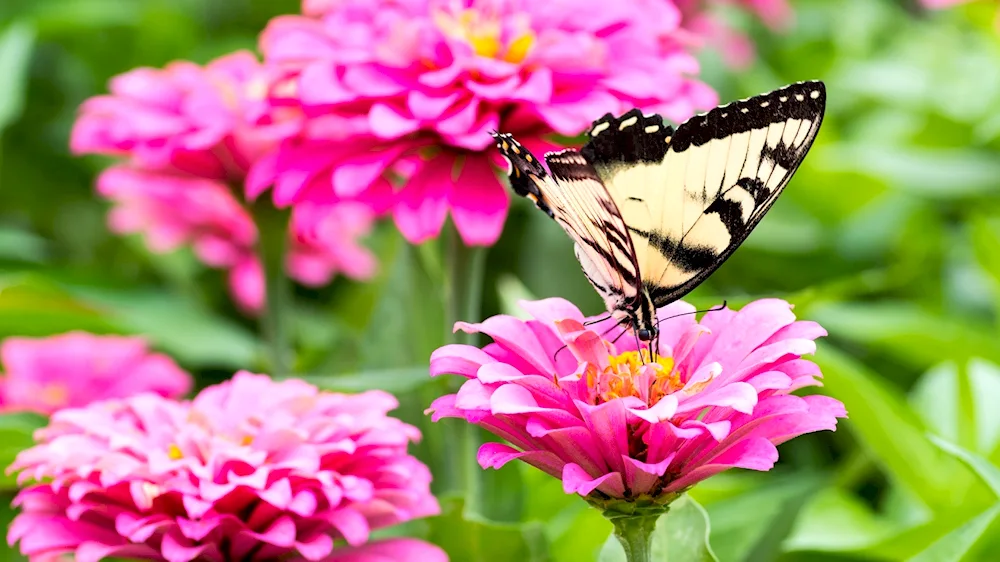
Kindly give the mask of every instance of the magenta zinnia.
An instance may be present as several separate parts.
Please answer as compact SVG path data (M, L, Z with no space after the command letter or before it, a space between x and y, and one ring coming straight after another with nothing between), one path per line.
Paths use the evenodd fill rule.
M755 301L738 312L727 309L708 312L700 322L695 320L693 307L680 301L658 310L659 319L689 313L661 323L659 356L653 362L628 334L611 343L618 334L611 319L586 327L581 312L565 300L555 298L521 304L535 319L525 321L501 314L478 324L457 323L456 329L486 334L494 340L482 349L466 345L447 345L431 355L431 375L456 374L468 378L457 394L440 397L430 406L435 418L459 417L487 429L511 444L488 443L479 448L479 464L496 468L518 458L562 480L566 493L577 493L593 501L621 499L665 503L696 483L731 467L768 471L778 458L776 445L801 434L835 428L837 418L847 415L841 402L823 395L793 396L790 391L817 383L818 367L800 356L816 351L814 340L826 333L816 322L796 321L787 302L772 299Z
M385 414L398 405L394 397L378 390L355 395L322 392L298 379L276 382L264 376L241 372L228 382L205 389L192 402L177 402L149 394L56 412L49 426L36 432L37 445L21 453L11 469L20 472L18 480L35 482L21 491L14 503L22 509L9 528L8 540L32 559L54 560L59 554L72 553L79 562L95 561L108 556L176 562L242 560L337 560L378 560L378 552L414 552L426 557L413 560L441 560L433 547L422 549L407 541L364 547L371 530L439 512L429 488L431 477L427 467L406 452L408 444L419 437L417 429ZM343 539L354 548L334 547L334 539Z
M264 68L250 52L236 52L201 66L185 61L173 62L162 69L138 68L111 79L111 93L89 99L83 104L72 134L71 147L75 153L94 153L120 157L125 161L104 171L98 179L98 193L114 204L108 223L118 233L142 233L152 251L169 251L188 244L207 266L228 269L231 292L244 310L257 311L264 305L264 286L262 268L257 253L258 227L248 211L243 186L251 169L266 155L272 153L280 140L295 133L303 123L297 111L269 106L265 97L270 84ZM309 286L326 285L337 273L356 279L369 279L377 269L374 256L357 241L369 232L380 209L363 202L316 198L292 211L286 267L289 277Z
M697 60L672 37L679 31L681 12L670 2L659 0L625 3L596 0L549 1L439 0L313 0L304 2L305 15L274 18L260 38L265 63L277 79L271 93L274 105L300 110L307 118L300 136L286 139L274 156L259 163L247 187L253 196L272 185L275 204L287 205L317 197L353 197L361 194L390 203L397 226L409 241L418 243L438 235L449 212L465 244L487 246L498 239L506 214L509 198L495 171L490 129L511 132L535 152L554 147L549 134L579 135L599 115L639 107L681 121L718 100L712 89L692 77L699 71ZM405 182L398 192L390 187L390 178Z

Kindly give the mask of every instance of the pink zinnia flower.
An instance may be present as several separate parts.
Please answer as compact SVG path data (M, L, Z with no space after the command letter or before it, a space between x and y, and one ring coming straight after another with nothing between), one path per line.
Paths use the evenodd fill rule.
M636 339L627 335L611 343L621 332L610 319L586 328L581 312L565 300L555 298L521 304L535 318L526 322L509 316L495 316L480 324L457 323L456 329L489 335L494 341L481 349L466 345L448 345L437 350L431 357L431 375L454 373L468 378L457 394L440 397L430 407L435 419L459 416L506 439L511 445L490 442L479 448L479 464L496 468L518 458L562 480L565 492L579 494L594 502L621 500L666 503L697 482L732 467L768 471L778 458L776 445L804 433L835 429L836 418L847 415L841 402L823 395L793 396L790 391L817 383L818 367L800 356L815 351L814 339L826 333L816 322L796 321L787 302L771 299L755 301L738 312L727 309L709 312L698 323L689 304L678 301L658 311L659 318L671 318L661 325L659 354L655 362L636 350Z
M407 453L408 443L420 437L417 429L387 415L398 404L392 396L379 391L350 395L322 392L300 380L276 381L241 371L231 380L204 390L191 402L178 402L149 394L91 404L86 408L62 410L53 415L49 426L36 432L37 446L20 453L12 467L21 483L35 481L19 493L14 503L22 509L9 528L8 540L33 560L51 560L70 552L81 562L117 557L176 562L242 560L320 560L334 554L336 560L379 560L379 546L359 550L334 548L334 539L343 539L356 548L365 544L371 530L438 513L439 507L429 489L431 476L426 466ZM420 547L395 543L381 549L420 552Z
M163 69L140 68L116 77L111 81L111 94L93 98L84 103L70 142L77 153L96 153L124 157L127 162L104 171L98 181L98 192L116 204L108 219L112 230L122 233L142 232L151 250L163 253L189 244L206 265L228 269L231 290L238 304L247 311L259 311L264 305L264 280L256 249L258 230L244 203L243 184L251 167L265 155L273 152L279 140L297 131L303 122L298 110L271 107L266 100L270 82L264 69L253 54L241 51L218 59L203 67L184 61L169 64ZM292 242L286 264L291 278L308 285L323 285L339 272L355 279L368 279L375 273L375 258L356 241L370 231L380 207L325 198L294 210L289 235Z
M151 170L183 171L200 178L242 182L252 164L265 152L270 151L279 140L297 130L300 125L298 114L288 111L272 111L265 99L268 89L268 80L264 69L252 53L241 51L214 60L204 67L186 61L169 63L164 69L138 68L113 78L110 84L110 94L91 98L82 105L71 135L71 148L76 153L93 153L126 157L132 165Z
M363 194L391 206L396 225L409 241L418 243L438 235L449 211L465 244L492 245L501 232L509 200L496 172L489 130L499 129L516 134L530 149L541 151L555 146L545 137L553 132L577 136L599 115L639 107L679 121L718 102L713 90L692 78L699 70L696 59L668 37L680 28L681 14L671 2L643 0L641 6L596 0L520 1L381 0L306 0L303 15L274 18L260 38L266 62L279 79L272 91L272 102L300 110L307 118L301 135L285 141L273 157L260 161L247 185L252 197L273 184L274 203L283 206L319 197L355 197ZM390 176L404 179L406 184L397 193L389 183Z
M4 373L0 380L0 411L27 410L48 414L65 407L80 407L95 401L150 392L173 398L186 394L192 387L192 378L166 355L150 352L146 340L140 337L104 336L81 332L70 333L42 338L10 337L0 343L0 352Z
M198 257L209 266L229 270L231 290L238 304L246 310L257 311L265 304L263 274L256 252L258 230L251 217L232 190L223 182L186 175L150 171L124 166L116 166L104 171L98 179L98 193L116 204L108 217L111 230L120 233L143 233L150 249L156 252L167 252L189 244ZM375 220L374 211L360 203L344 202L337 204L306 203L293 209L289 232L290 245L286 263L289 276L299 282L311 286L325 285L338 273L359 281L373 276L377 265L374 255L357 241L371 231Z

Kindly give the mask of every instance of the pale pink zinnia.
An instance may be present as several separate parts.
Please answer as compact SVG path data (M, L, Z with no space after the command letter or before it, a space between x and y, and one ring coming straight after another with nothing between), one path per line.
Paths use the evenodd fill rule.
M166 355L151 352L145 339L138 337L92 334L84 332L72 332L43 338L9 337L0 344L0 356L4 372L0 377L0 411L26 410L49 414L61 408L83 406L95 401L150 392L173 398L186 394L192 387L191 376Z
M229 381L203 390L192 402L177 402L151 394L95 403L85 408L61 410L52 416L49 426L36 432L37 445L21 453L12 466L21 484L32 481L13 502L22 509L9 527L8 540L33 560L55 560L59 555L72 553L79 562L115 557L176 562L243 560L379 560L379 550L431 554L414 560L444 560L434 547L421 548L407 541L364 547L372 530L439 512L438 504L429 489L429 469L406 452L409 443L419 437L417 429L387 415L398 404L392 396L378 390L354 395L323 392L300 380L274 382L269 377L242 372ZM334 546L335 539L343 539L354 548Z
M566 493L578 493L592 501L643 500L665 503L698 482L731 467L768 471L778 458L776 445L804 433L835 429L836 418L846 416L843 403L823 395L793 396L790 391L818 383L819 368L800 356L816 351L814 340L826 332L815 322L796 321L787 302L771 299L755 301L738 312L726 309L709 312L698 323L689 304L677 302L658 310L661 323L657 361L636 351L636 339L614 328L614 319L586 326L581 311L563 299L521 303L534 319L525 321L509 316L495 316L480 324L458 323L456 329L489 335L494 341L483 348L453 344L438 349L431 357L431 375L457 374L468 378L457 394L442 396L430 406L435 419L457 416L487 429L511 444L488 443L479 448L479 464L496 468L518 458L562 480Z
M144 170L126 166L116 166L102 172L98 180L98 193L115 203L108 219L111 229L118 233L143 233L150 250L164 253L190 244L198 258L209 266L228 270L231 290L238 304L249 312L259 310L264 304L263 274L256 251L258 228L235 193L224 182L187 175ZM374 224L375 214L371 208L360 203L344 202L336 204L308 203L296 207L292 212L286 268L290 277L305 285L318 286L328 283L337 273L359 281L370 278L376 271L376 257L358 241L370 232Z
M319 197L366 197L391 204L396 225L409 241L418 243L438 235L449 212L465 244L491 245L501 233L509 198L498 178L489 130L500 129L514 134L533 151L552 149L551 132L577 136L599 115L640 107L678 121L717 103L712 89L692 77L699 71L696 59L669 36L680 28L681 14L671 2L642 0L639 4L596 0L521 1L453 0L306 0L303 16L282 16L271 21L260 39L265 61L275 78L271 103L299 110L307 117L301 135L285 140L273 157L260 161L247 184L252 197L273 185L273 198L280 207ZM392 190L391 180L405 182L401 190Z

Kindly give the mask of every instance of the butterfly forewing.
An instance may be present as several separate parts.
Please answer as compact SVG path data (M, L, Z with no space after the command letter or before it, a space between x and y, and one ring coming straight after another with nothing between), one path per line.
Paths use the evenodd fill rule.
M546 173L534 156L509 135L497 134L498 147L510 163L510 181L517 193L527 197L559 223L575 243L576 255L588 279L604 300L609 311L628 309L636 299L640 285L639 269L631 237L614 201L600 180L596 170L575 149L546 154L546 163L551 173Z
M825 106L825 88L821 82L803 82L755 97L725 105L683 123L675 131L663 124L660 116L644 116L635 109L617 118L607 115L593 124L588 142L580 152L590 162L619 209L632 238L643 283L659 307L688 293L723 263L745 239L778 197L807 153L819 129Z

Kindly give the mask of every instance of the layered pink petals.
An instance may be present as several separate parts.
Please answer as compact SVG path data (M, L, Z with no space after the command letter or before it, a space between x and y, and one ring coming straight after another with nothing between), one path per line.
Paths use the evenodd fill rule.
M0 411L27 410L48 414L65 407L80 407L99 400L129 396L149 392L172 398L180 397L191 389L192 378L166 355L150 352L146 341L142 337L102 336L81 332L70 333L38 339L15 337L5 339L0 347L0 358L5 372L0 379Z
M348 190L356 194L381 187L381 182L393 175L406 180L394 203L393 218L408 241L420 242L437 235L450 212L465 243L488 246L498 238L509 202L492 163L490 129L513 132L531 149L555 148L543 138L553 132L576 136L604 112L621 112L634 107L663 112L669 119L682 119L717 102L713 91L691 77L698 72L697 61L669 36L680 31L681 15L671 2L644 1L641 9L598 2L500 2L424 0L397 2L350 0L346 2L307 2L302 15L274 18L261 37L261 49L274 76L281 76L272 91L273 104L295 108L308 118L300 134L283 142L277 160L265 162L266 172L252 172L254 194L273 183L275 203L284 205ZM339 145L330 150L315 150L324 143ZM365 155L374 151L384 156L376 161Z
M303 125L302 114L296 109L269 105L267 97L272 80L253 54L239 51L201 66L186 62L173 62L162 70L140 68L112 79L111 93L84 102L73 132L72 147L75 152L120 156L126 161L101 173L97 191L115 204L108 219L112 229L120 233L142 233L152 251L161 252L188 245L207 266L228 269L230 290L240 307L253 313L264 306L263 279L257 251L258 228L248 210L245 187L274 180L271 168L278 165L280 141L297 133ZM356 279L370 279L376 268L375 257L357 242L370 231L377 214L386 210L391 189L373 190L365 201L353 197L352 186L373 181L361 164L338 171L343 194L314 199L294 209L289 232L291 243L286 264L290 277L313 287L327 283L338 273Z
M235 193L223 182L186 175L150 171L124 166L116 166L103 171L98 181L98 192L113 202L114 206L109 216L109 225L116 233L142 233L150 249L157 252L171 251L183 246L190 246L199 259L210 266L229 270L230 287L235 300L244 310L257 311L264 305L263 273L256 252L258 229L250 215ZM334 204L305 203L293 209L289 233L290 243L286 266L290 277L306 285L319 286L327 283L338 273L360 281L375 275L377 265L374 255L358 242L372 230L375 219L373 210L367 205L351 202Z
M527 321L500 315L475 325L459 323L456 329L487 334L494 342L481 349L461 344L439 348L431 357L431 375L458 374L468 379L456 394L437 398L429 410L434 418L461 417L506 439L511 445L488 443L479 450L480 465L495 468L517 458L562 479L566 493L592 494L596 491L615 499L679 492L705 478L732 467L768 471L777 459L776 445L801 434L835 428L837 418L846 416L843 403L821 395L800 397L789 394L793 390L818 383L819 369L800 355L815 351L815 340L826 332L814 322L796 321L787 302L774 299L754 301L738 312L727 309L710 312L698 323L691 314L662 321L657 362L639 361L634 338L622 337L617 345L601 336L608 328L599 323L588 328L580 311L561 298L522 303L533 319ZM661 319L694 309L680 301L658 311Z
M22 509L8 530L8 541L32 559L50 559L63 553L73 553L78 560L97 560L105 556L176 561L270 560L277 559L376 561L383 560L445 560L437 548L405 538L365 545L371 530L439 512L437 502L429 492L430 472L406 451L409 443L420 436L415 428L385 415L398 404L392 396L378 391L349 395L322 392L301 381L272 382L268 377L241 372L228 382L204 390L191 402L178 403L150 394L55 413L49 426L37 432L38 445L21 453L11 469L19 471L19 482L35 481L20 492L14 504ZM333 548L338 537L356 548Z

